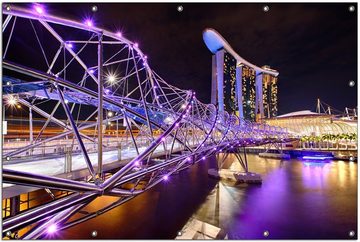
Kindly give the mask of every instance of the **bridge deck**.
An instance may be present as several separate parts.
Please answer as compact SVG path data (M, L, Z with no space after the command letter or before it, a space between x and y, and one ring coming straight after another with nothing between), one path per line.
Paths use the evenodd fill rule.
M72 163L73 171L66 173L64 172L65 158L64 156L56 158L46 158L39 160L28 159L27 161L17 162L10 164L4 164L3 167L7 169L52 176L74 180L83 178L89 175L87 167L82 154L77 154L72 156ZM116 150L108 151L103 153L103 171L108 171L119 168L125 165L137 155L135 148L126 149L126 152L122 151L122 156L120 162L118 159L118 151ZM40 188L17 185L3 183L2 191L3 193L3 198L7 198L37 190ZM159 146L153 154L152 158L158 158L164 156L166 153L163 146ZM91 153L89 155L93 165L96 169L97 165L97 153ZM184 150L177 142L174 145L173 154ZM139 147L139 152L141 152L147 148L145 147Z

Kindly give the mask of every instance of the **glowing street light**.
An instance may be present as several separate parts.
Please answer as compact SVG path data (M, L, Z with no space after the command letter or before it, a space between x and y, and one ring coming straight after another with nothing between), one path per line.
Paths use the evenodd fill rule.
M112 83L116 81L115 77L112 75L108 77L108 81Z
M106 74L105 79L106 77L106 82L112 86L114 85L119 81L118 76L116 73L117 72L112 72L110 71Z
M34 10L37 11L35 12L41 15L45 13L44 8L39 4L35 4L34 6Z
M91 19L86 19L84 23L89 27L93 27L93 23Z
M6 104L12 107L16 106L17 104L17 98L15 96L11 95L10 95L7 97Z
M48 233L51 234L55 233L57 230L57 225L55 224L53 224L49 226L47 230Z
M113 116L113 112L109 111L107 115L109 116L107 117L112 117Z
M71 49L73 48L73 47L72 43L66 43L66 46Z

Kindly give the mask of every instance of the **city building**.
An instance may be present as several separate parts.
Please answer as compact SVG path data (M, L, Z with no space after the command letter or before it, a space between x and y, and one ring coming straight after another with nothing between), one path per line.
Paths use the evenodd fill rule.
M328 114L324 113L316 113L309 110L303 110L282 115L272 118L263 120L269 125L274 126L285 128L290 132L298 134L301 136L320 136L328 134L334 134L332 135L342 134L357 133L357 120L352 120L340 118L333 115Z
M232 55L225 51L224 52L224 68L223 72L224 78L224 90L223 88L224 96L224 110L231 114L238 114L238 104L236 100L237 99L236 84L236 60Z
M247 61L238 55L219 33L212 29L206 29L203 33L203 38L206 45L213 54L212 59L212 78L211 103L217 105L220 113L226 111L231 114L235 114L242 119L253 121L260 121L265 118L275 117L277 113L277 77L279 73L268 66L259 67Z
M244 119L254 121L255 119L255 114L256 94L255 75L256 73L254 69L247 66L243 66L242 69L242 95L243 115Z
M278 86L277 88L278 77L271 75L267 74L263 74L263 96L264 116L266 118L270 118L275 117L277 116L278 106ZM271 70L269 66L266 65L261 68Z

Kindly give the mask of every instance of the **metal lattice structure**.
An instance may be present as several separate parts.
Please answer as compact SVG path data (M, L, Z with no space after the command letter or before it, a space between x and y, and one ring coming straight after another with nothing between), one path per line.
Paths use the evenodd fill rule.
M35 136L31 123L28 135L29 139L19 143L17 147L4 146L3 155L4 166L3 171L3 184L22 185L40 189L68 191L69 195L10 217L3 220L3 235L10 231L16 231L30 224L37 224L34 228L24 235L23 239L43 238L49 226L55 224L59 230L67 228L92 218L117 206L150 189L168 178L175 172L182 170L219 152L239 152L244 146L265 144L271 142L284 142L288 137L284 130L264 124L252 123L227 113L219 113L216 106L203 103L196 99L194 91L182 90L167 83L149 66L146 55L140 50L138 44L129 40L117 33L98 28L89 20L82 23L47 14L41 6L37 5L30 9L5 5L3 11L4 16L3 29L4 50L3 55L3 101L10 105L16 102L21 104L29 111L30 121L34 112L46 120ZM13 169L5 164L18 160L37 158L42 155L46 154L50 147L58 147L68 159L77 162L74 169L85 169L85 179L79 180L58 178L59 171L40 172L47 169L25 171L21 169ZM104 195L119 197L116 202L92 214L88 214L77 220L68 223L68 219L97 197ZM62 131L51 135L45 135L45 131L51 124ZM114 134L105 132L115 123L118 130L119 123L123 124L119 136L119 130ZM118 164L116 168L107 168L107 164ZM48 170L57 165L50 162ZM68 164L65 157L61 166Z

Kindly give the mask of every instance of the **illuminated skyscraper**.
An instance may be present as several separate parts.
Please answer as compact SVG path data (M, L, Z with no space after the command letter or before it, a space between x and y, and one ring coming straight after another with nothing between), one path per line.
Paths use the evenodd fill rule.
M242 119L254 121L259 121L264 118L277 116L277 80L278 72L269 68L268 66L261 68L247 61L238 55L231 47L221 35L212 29L206 29L203 34L204 42L213 54L212 59L212 80L211 103L216 104L221 115L225 111L232 114L235 114Z
M242 66L242 95L243 115L244 119L254 121L255 119L255 107L256 99L255 101L256 94L255 75L255 71L254 69L247 66Z
M278 96L277 98L278 91L277 84L278 78L272 75L268 74L263 74L263 100L264 114L264 118L270 118L275 117L277 116L278 106ZM274 71L276 70L271 70L269 66L264 66L261 68Z
M233 114L237 113L238 109L236 91L236 59L231 55L228 52L224 51L224 68L223 72L224 78L224 110L231 114Z

